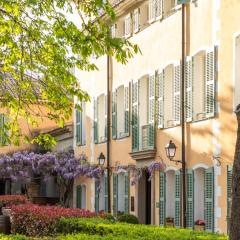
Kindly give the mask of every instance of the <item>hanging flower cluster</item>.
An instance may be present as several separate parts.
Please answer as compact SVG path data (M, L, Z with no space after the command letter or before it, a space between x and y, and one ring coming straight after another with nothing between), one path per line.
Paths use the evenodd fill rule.
M5 178L9 178L14 181L23 180L27 181L31 179L34 174L41 175L47 180L48 177L53 176L60 176L64 179L74 179L81 176L85 176L90 178L99 179L103 173L102 168L88 164L81 164L79 160L75 157L73 152L50 153L41 154L30 152L24 151L22 152L17 152L11 155L3 155L0 159L0 173L1 177Z
M165 169L166 166L165 163L161 162L154 161L148 166L146 166L141 168L134 165L124 166L120 165L116 167L116 170L118 173L123 172L129 172L130 174L130 183L132 186L136 184L140 179L142 177L143 171L147 171L149 174L149 179L147 180L151 181L154 171L160 171L164 169Z

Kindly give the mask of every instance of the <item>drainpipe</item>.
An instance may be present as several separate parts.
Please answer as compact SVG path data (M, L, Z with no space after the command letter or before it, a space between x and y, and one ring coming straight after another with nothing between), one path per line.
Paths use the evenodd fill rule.
M186 41L185 36L186 32L185 25L185 4L182 4L182 60L181 79L182 79L181 84L181 122L182 142L182 215L183 213L182 220L182 227L186 229L186 167L185 138L185 81L184 83L185 77L185 54L185 47Z
M111 213L111 193L110 174L110 134L111 126L110 128L111 120L110 122L111 111L110 107L111 99L111 90L110 86L111 76L111 68L110 63L111 65L110 57L111 56L107 55L107 177L108 195L108 212Z

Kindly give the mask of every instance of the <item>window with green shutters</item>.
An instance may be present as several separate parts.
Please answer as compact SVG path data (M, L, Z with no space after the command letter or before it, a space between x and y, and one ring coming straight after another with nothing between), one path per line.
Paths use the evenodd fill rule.
M193 64L192 57L187 57L186 60L185 76L185 80L186 96L186 111L185 109L186 115L186 121L188 122L192 121L193 113Z
M104 109L105 113L104 118L104 135L106 141L107 139L107 129L108 131L107 124L107 110L108 106L107 99L107 95L105 95L104 100Z
M180 100L180 94L181 76L181 69L180 65L176 65L175 67L174 65L174 74L173 91L173 113L174 123L176 124L180 124L180 113L181 109Z
M132 84L132 151L138 151L139 149L139 99L139 83L137 82L133 83Z
M216 96L216 89L215 91L216 83L216 73L215 75L216 67L216 49L214 48L215 49L206 52L205 63L205 107L206 117L210 117L214 116L215 112Z
M186 216L187 214L186 220L186 224L188 228L193 228L194 224L194 173L192 169L188 169L187 172L187 203Z
M108 180L107 171L104 175L104 211L107 212L108 212Z
M129 186L129 174L127 173L125 173L124 178L124 183L125 181L124 188L125 192L124 197L124 206L125 210L124 208L125 213L129 213L129 189L130 191Z
M97 99L95 100L94 101L94 127L93 125L94 129L94 142L95 144L98 143L98 99Z
M80 185L76 187L76 207L81 209L82 207L82 186Z
M77 109L75 110L76 118L76 144L78 145L82 145L82 111L80 111Z
M117 215L118 209L118 175L115 173L113 173L113 214L116 215Z
M112 94L112 138L115 139L117 138L117 91L115 90Z
M4 146L7 145L7 131L6 127L7 119L5 115L6 114L0 114L0 146Z
M96 181L95 182L95 212L97 212L98 214L99 210L99 185L100 183Z
M164 126L164 70L157 74L156 81L156 85L157 103L157 122L158 128L163 128Z
M164 172L160 172L159 179L159 224L160 226L164 226L165 225L166 209L166 174Z
M130 114L129 110L130 104L129 104L130 102L129 89L130 89L129 87L125 87L124 90L124 128L125 136L129 136L129 134L130 118L129 120Z
M227 169L227 227L229 231L230 218L231 214L232 197L232 166L228 166Z
M204 179L204 211L205 225L205 229L208 231L214 231L214 168L212 167L210 168L205 170Z
M180 227L181 225L181 174L180 170L179 170L175 172L175 220L174 218L175 222L175 226L177 227Z

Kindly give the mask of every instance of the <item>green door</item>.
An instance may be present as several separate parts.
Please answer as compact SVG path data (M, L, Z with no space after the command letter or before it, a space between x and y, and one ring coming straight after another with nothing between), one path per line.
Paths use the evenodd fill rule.
M100 183L96 181L95 182L95 212L98 213L99 211L99 185Z
M106 172L104 175L104 211L107 212L108 212L108 176Z
M176 227L180 227L181 225L181 174L180 170L179 170L175 172L175 225Z
M81 209L82 207L82 186L80 185L76 187L76 207Z
M214 230L214 168L212 167L210 168L205 170L204 183L204 200L205 198L204 205L204 210L205 226L205 230L213 232Z
M124 188L125 191L124 200L124 209L125 213L129 213L129 174L127 173L125 173L124 178L124 182L125 182L124 186L125 190Z
M118 175L115 173L113 173L113 214L116 215L117 215L118 209Z
M229 227L231 212L232 198L231 194L232 196L232 166L228 166L227 169L227 228L229 232Z
M187 217L186 222L187 228L193 228L194 222L194 174L192 169L188 169L187 172L187 207L186 211Z
M160 172L159 181L159 224L160 226L164 226L165 224L166 206L166 174L164 172Z

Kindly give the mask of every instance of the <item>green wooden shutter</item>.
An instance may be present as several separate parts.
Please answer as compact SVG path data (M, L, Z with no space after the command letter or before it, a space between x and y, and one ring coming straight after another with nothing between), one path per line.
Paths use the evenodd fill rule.
M113 173L113 214L117 215L118 209L118 175L115 173Z
M107 95L105 95L104 100L105 109L104 122L104 137L106 141L107 139L107 129L108 131L107 126L107 109L108 107L107 98L108 100Z
M117 138L117 91L115 90L112 94L112 138L115 139Z
M139 99L138 101L139 95L139 83L137 82L133 83L132 84L132 151L138 151L139 149Z
M206 51L205 66L205 107L206 117L210 117L214 116L215 112L215 106L216 98L215 89L216 83L215 85L216 77L215 71L216 65L216 58L215 49L207 52Z
M161 72L157 74L156 92L158 98L157 101L157 113L158 119L157 117L158 124L158 128L163 128L164 126L164 71Z
M99 210L99 188L98 190L99 186L99 182L95 181L95 212L97 212L98 214Z
M159 224L160 226L164 226L165 225L166 209L166 174L164 172L160 172L159 179Z
M82 207L82 186L80 185L76 187L76 207L81 209Z
M186 224L188 228L193 228L194 224L194 174L193 170L189 169L187 171L187 209L186 214L187 218L186 220Z
M104 211L107 212L108 212L108 176L106 172L104 175Z
M208 231L214 231L214 168L212 167L210 168L205 170L204 181L204 199L205 197L204 206L204 211L205 225L205 229Z
M77 109L75 110L76 118L76 143L77 145L81 145L82 143L82 112Z
M180 227L181 225L181 174L180 170L179 170L175 172L175 220L174 218L175 222L175 226L177 227Z
M130 116L129 111L129 105L130 107L129 101L130 103L129 98L129 87L125 87L124 90L124 128L125 136L129 136L129 114Z
M187 57L186 60L185 76L185 80L186 96L186 121L188 122L192 121L193 113L193 65L192 57Z
M124 188L125 186L125 192L124 199L125 201L124 200L125 213L129 213L129 189L130 191L129 186L129 174L127 173L125 173L124 178L125 183Z
M181 107L180 102L180 96L181 74L181 69L180 64L175 66L174 67L174 74L173 93L173 117L175 124L180 124L180 111Z
M232 197L232 166L228 166L227 169L227 228L229 232L229 228L231 213Z
M94 100L94 142L95 144L98 143L98 99L96 100Z

